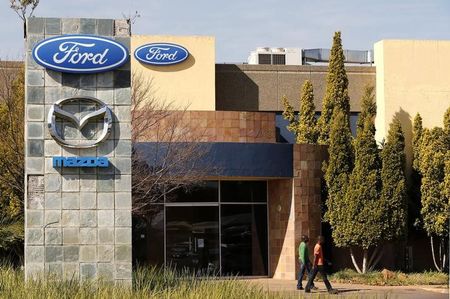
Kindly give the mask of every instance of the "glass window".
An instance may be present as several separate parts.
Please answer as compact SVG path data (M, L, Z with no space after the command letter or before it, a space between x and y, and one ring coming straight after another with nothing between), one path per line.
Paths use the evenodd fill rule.
M133 256L136 262L143 264L155 265L159 266L164 265L164 204L153 204L149 206L149 211L145 218L143 217L133 217L133 228L132 232L133 236Z
M250 204L236 205L225 204L221 206L221 227L222 271L222 275L268 275L268 267L267 262L268 258L267 239L267 205L254 205Z
M219 275L219 251L218 206L195 206L172 207L166 207L166 215L167 219L166 226L166 235L167 265L175 267L179 269L188 269L194 273L215 275Z
M205 181L198 185L186 188L180 188L171 193L166 196L166 201L169 202L218 202L218 181Z
M221 202L267 202L267 181L221 181Z
M290 144L296 143L296 139L294 133L288 130L287 127L289 124L288 120L284 119L281 112L277 112L275 120L276 122L276 141L282 143L292 143ZM351 132L354 137L356 136L356 126L358 118L360 113L358 112L351 112L349 117L350 123ZM320 118L320 112L316 112L316 119ZM298 115L296 112L296 118Z

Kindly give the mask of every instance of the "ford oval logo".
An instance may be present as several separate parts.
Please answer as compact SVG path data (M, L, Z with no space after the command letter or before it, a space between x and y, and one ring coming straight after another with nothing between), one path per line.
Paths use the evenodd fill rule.
M152 43L141 46L135 50L134 55L136 59L143 63L153 65L171 65L183 62L185 60L188 58L189 54L188 50L183 47L179 45L167 43Z
M71 73L95 73L108 71L119 67L127 62L129 55L128 50L121 44L115 41L103 37L84 35L66 35L43 40L35 46L32 53L35 61L39 64L49 69L62 72Z

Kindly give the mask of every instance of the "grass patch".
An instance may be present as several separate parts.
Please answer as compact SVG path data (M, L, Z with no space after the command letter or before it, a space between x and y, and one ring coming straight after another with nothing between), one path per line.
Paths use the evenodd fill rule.
M364 274L360 274L355 271L350 269L346 269L332 274L329 278L331 282L363 284L372 285L377 285L384 286L382 285L395 286L418 285L448 285L449 281L449 275L446 273L435 272L409 273L408 274L396 271L391 273L393 274L387 280L381 271L375 271Z
M21 298L36 299L43 298L47 299L74 298L112 298L116 299L125 298L181 298L185 299L194 298L270 298L277 299L283 297L277 293L271 293L258 286L245 284L245 282L234 279L219 279L212 277L197 277L186 274L180 274L170 271L153 268L145 269L140 269L134 273L134 281L133 286L116 284L100 280L94 281L80 282L76 280L61 280L50 277L46 280L40 278L25 282L23 271L14 269L10 267L2 267L0 271L0 298L17 299Z

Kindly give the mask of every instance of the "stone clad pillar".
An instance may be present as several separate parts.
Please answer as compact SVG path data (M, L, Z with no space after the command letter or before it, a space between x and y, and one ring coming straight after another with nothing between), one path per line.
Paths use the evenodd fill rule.
M131 282L132 263L131 232L131 174L130 61L120 67L107 72L88 74L71 74L49 70L36 63L31 54L33 47L44 39L67 34L87 34L105 37L117 41L129 49L130 39L129 26L125 20L36 18L27 19L26 64L25 167L25 271L27 279L45 273L60 278L84 280L99 277L116 281ZM110 136L96 147L80 149L62 146L50 136L47 124L49 110L56 101L75 96L80 98L91 97L101 100L112 111L112 123ZM82 142L90 138L95 138L104 125L101 121L90 123L81 129L63 120L58 126L59 133L73 142ZM108 157L109 167L53 167L53 157ZM81 117L97 108L90 103L79 101L67 106L67 110L76 117Z
M293 144L293 179L287 179L269 180L268 186L269 200L268 204L269 210L269 230L270 266L269 276L279 279L296 279L299 270L298 255L298 248L303 234L308 235L310 239L309 247L311 257L317 236L321 234L321 207L322 202L321 195L321 180L323 176L321 169L323 161L327 160L327 147L321 145Z

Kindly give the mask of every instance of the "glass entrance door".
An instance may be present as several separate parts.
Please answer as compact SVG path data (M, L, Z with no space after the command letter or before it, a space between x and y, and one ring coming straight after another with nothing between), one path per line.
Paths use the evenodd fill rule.
M186 206L166 206L166 258L167 264L179 269L183 269L200 274L219 274L219 210L218 205L212 206Z

